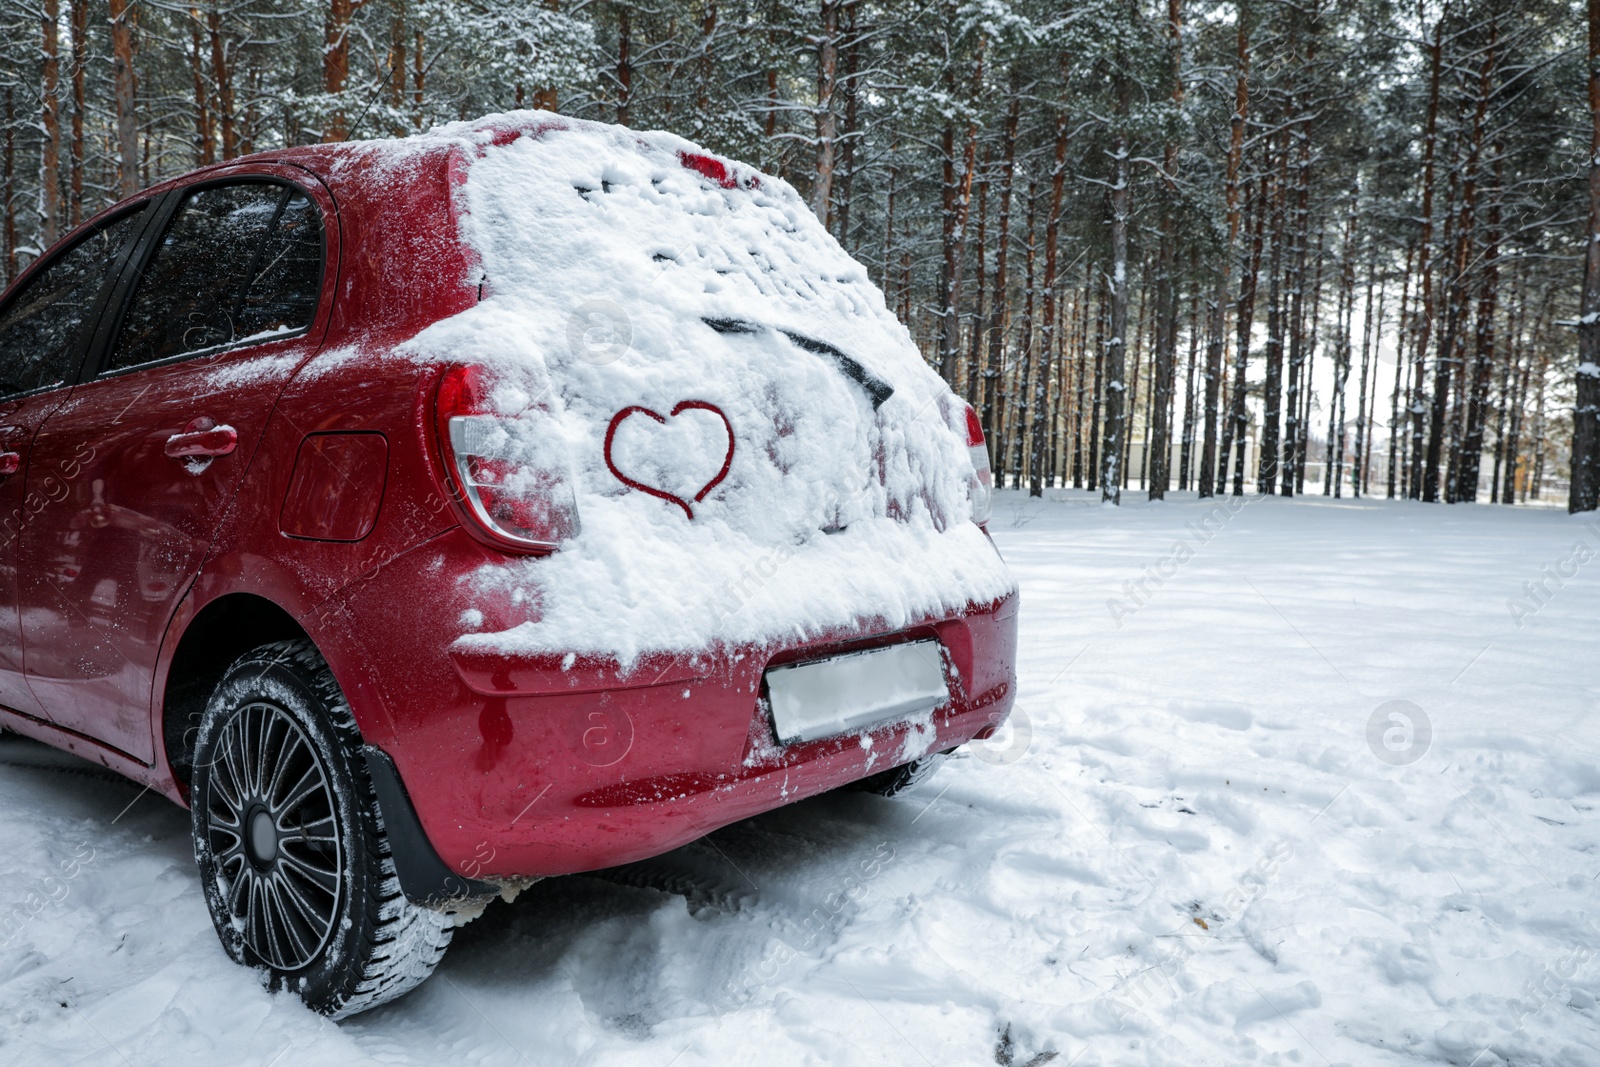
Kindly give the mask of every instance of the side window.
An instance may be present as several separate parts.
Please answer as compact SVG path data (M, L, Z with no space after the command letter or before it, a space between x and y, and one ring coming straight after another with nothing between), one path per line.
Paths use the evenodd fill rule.
M281 184L256 181L202 188L186 195L135 289L106 369L118 370L240 343L296 333L309 328L317 307L322 273L323 238L318 209L302 191Z
M135 233L145 210L142 206L96 229L72 245L32 277L0 314L0 397L63 384L73 370L71 363L85 330L94 326L88 319L120 251Z

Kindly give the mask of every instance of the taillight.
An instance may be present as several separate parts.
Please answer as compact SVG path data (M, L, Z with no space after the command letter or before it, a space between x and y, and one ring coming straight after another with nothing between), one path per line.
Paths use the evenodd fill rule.
M434 400L440 447L450 482L449 493L471 532L495 546L521 552L548 552L579 533L580 525L573 487L557 437L541 409L534 406L512 416L499 412L491 401L483 371L475 366L453 366L444 373Z
M974 478L969 484L969 495L972 505L972 517L974 522L982 525L987 522L991 512L993 492L991 465L979 416L970 404L964 404L966 433L968 451L975 470Z
M753 174L740 175L722 161L706 154L680 151L678 157L682 166L699 174L725 189L734 189L738 188L757 189L761 185L759 177Z

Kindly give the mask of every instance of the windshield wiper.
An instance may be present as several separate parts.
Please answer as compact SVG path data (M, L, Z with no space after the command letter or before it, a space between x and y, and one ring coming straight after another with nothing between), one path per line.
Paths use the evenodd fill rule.
M776 330L796 346L814 354L831 359L844 375L859 384L868 395L874 412L895 392L891 386L846 353L831 344L785 329ZM759 324L742 320L705 317L701 320L720 334L755 334L767 329Z

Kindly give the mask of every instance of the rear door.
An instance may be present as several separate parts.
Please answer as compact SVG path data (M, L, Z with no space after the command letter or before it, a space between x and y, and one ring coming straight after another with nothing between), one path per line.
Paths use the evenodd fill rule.
M147 218L145 204L139 204L95 226L53 253L0 306L0 705L38 718L43 714L24 679L18 592L20 533L29 516L58 505L67 484L78 472L75 465L36 471L37 497L25 493L26 473L35 433L47 415L65 400L107 294Z
M150 715L158 652L168 623L198 569L251 458L277 396L298 367L315 352L326 327L332 285L325 285L326 231L334 225L327 193L311 182L257 174L211 181L169 194L138 261L127 271L97 334L82 381L49 416L34 440L27 490L43 491L42 473L72 462L77 471L60 502L23 525L20 592L25 671L32 692L54 722L149 762L155 754Z

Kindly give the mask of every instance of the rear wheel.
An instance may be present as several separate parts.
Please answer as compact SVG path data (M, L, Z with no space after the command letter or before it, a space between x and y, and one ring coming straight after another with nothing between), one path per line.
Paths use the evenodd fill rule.
M308 640L266 644L236 661L210 698L198 732L190 800L195 854L210 913L225 949L236 962L263 970L270 989L292 989L313 1009L339 1019L396 998L423 981L437 965L452 937L451 920L446 914L410 904L401 891L353 717L327 664Z
M852 784L854 789L892 798L908 791L923 783L942 763L949 753L943 752L927 755L900 766L871 775Z

